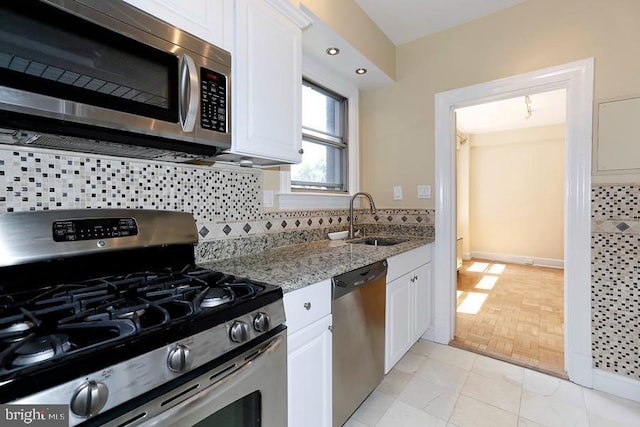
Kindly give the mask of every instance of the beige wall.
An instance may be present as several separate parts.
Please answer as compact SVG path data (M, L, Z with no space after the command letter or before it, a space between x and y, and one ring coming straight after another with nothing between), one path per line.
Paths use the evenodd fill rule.
M616 0L604 2L599 0L531 0L479 20L400 46L397 51L396 83L388 87L361 92L361 121L362 190L371 192L380 207L398 206L392 199L391 186L401 184L412 193L418 184L435 184L434 144L434 97L436 93L591 57L595 57L595 101L640 94L640 25L636 22L640 14L640 0ZM434 208L433 199L425 201L408 196L402 206Z
M491 133L471 136L469 186L469 203L470 247L472 254L478 252L528 258L543 258L563 261L564 179L564 125Z

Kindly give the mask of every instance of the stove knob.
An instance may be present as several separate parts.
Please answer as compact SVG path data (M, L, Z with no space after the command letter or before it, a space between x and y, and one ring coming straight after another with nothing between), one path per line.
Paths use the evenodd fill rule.
M101 382L91 381L87 381L77 389L71 400L70 407L71 411L76 415L80 417L87 418L95 415L104 407L107 402L109 392L107 386Z
M254 329L258 332L265 332L269 330L270 323L270 319L268 315L266 313L260 312L254 317L253 324Z
M191 353L190 349L186 346L179 344L170 350L167 360L167 365L170 370L174 372L184 372L190 367L192 360Z
M237 321L233 323L230 329L229 335L231 340L238 343L244 342L248 340L249 336L249 326L245 322Z

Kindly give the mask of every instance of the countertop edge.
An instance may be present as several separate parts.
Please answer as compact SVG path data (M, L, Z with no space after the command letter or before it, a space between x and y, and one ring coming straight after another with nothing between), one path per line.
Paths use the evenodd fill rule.
M323 240L271 249L257 254L201 263L202 267L217 270L223 273L245 278L259 282L268 283L280 286L284 293L294 291L361 267L374 263L428 244L433 243L434 239L413 236L387 235L378 235L369 237L387 237L400 238L407 241L389 246L373 246L353 243L342 240Z

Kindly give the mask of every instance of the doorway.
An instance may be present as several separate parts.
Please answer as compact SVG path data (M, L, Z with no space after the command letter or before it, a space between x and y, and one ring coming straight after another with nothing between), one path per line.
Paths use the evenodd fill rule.
M564 252L563 234L564 212L566 90L537 93L456 109L456 188L457 244L465 261L457 273L457 301L455 334L451 345L487 355L516 364L564 377L564 280L563 276Z
M434 341L448 345L455 331L456 273L455 252L456 231L455 124L454 109L538 92L562 89L567 91L566 164L564 238L565 244L565 301L564 305L565 331L565 367L570 381L589 387L593 384L591 348L590 283L590 216L592 117L594 64L592 58L529 73L436 94L435 98L436 210L436 232L434 263Z

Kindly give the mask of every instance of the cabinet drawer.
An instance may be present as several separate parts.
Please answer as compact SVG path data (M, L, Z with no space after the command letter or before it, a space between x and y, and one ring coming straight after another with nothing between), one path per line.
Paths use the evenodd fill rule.
M288 335L289 335L331 313L331 279L327 280L284 294L284 304L287 321Z
M388 260L387 283L431 261L431 250L432 244L427 244L427 245L419 247L409 251L390 257Z

